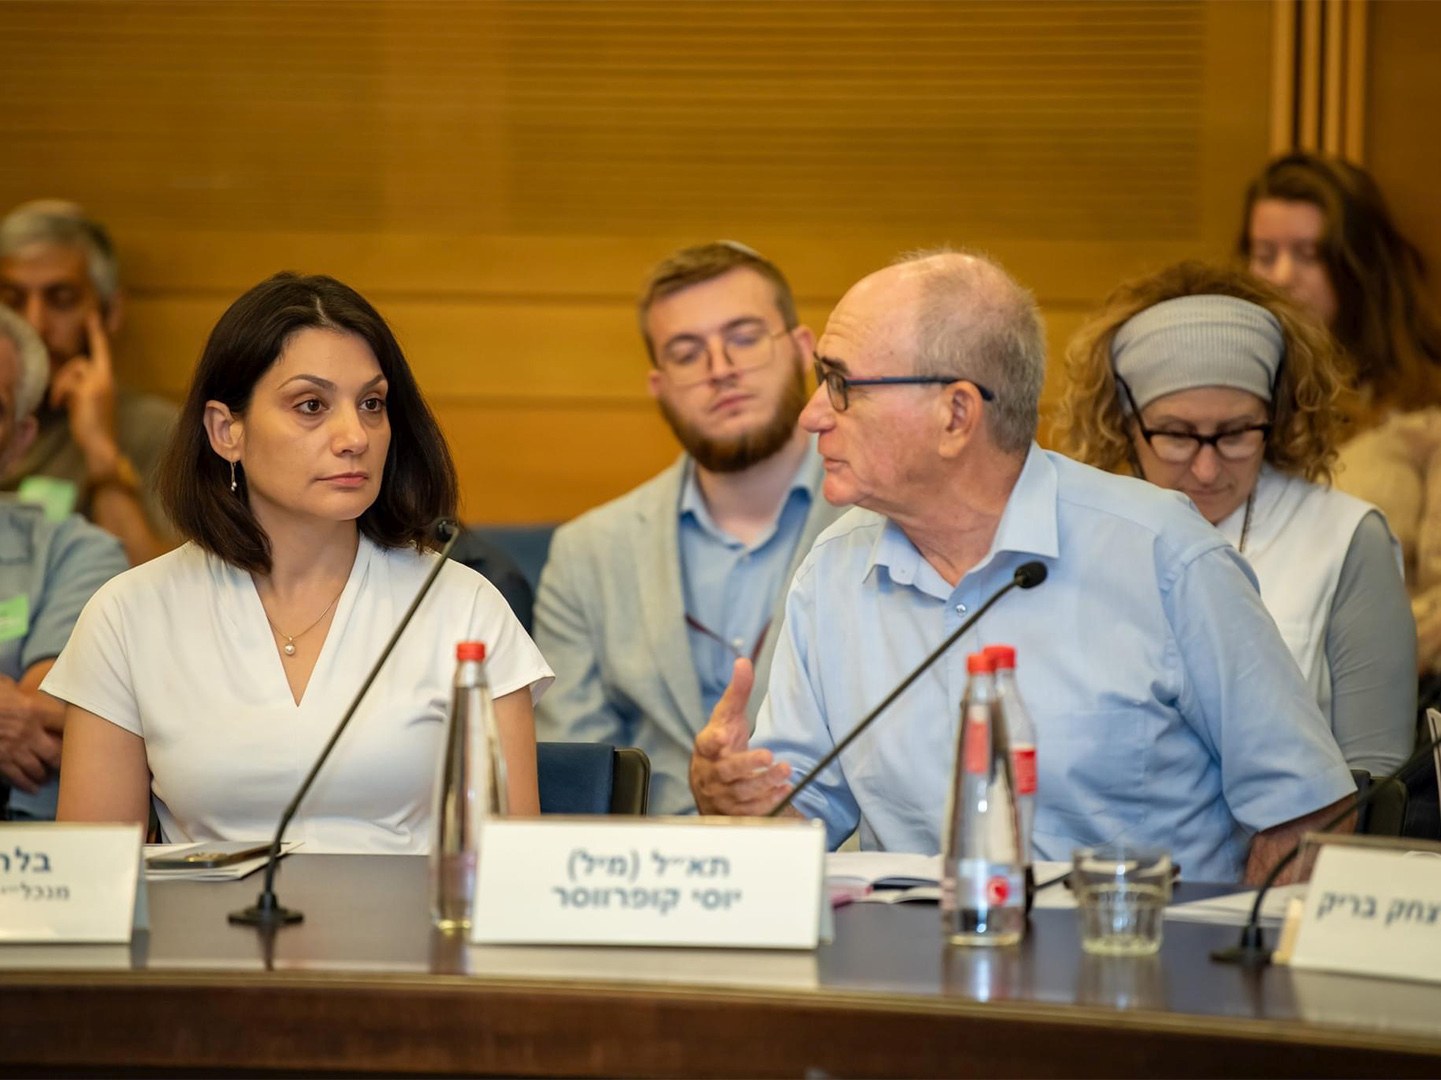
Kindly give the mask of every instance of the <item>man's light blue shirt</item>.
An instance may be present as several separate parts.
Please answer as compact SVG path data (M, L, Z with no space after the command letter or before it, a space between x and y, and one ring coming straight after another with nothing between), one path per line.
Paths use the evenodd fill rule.
M798 779L1023 563L1039 557L1049 571L1042 586L1006 596L797 800L798 810L824 821L833 846L859 825L863 848L932 853L940 850L968 653L998 642L1017 647L1019 688L1036 722L1039 773L1033 848L1038 859L1068 860L1075 846L1122 840L1165 846L1191 880L1239 881L1252 834L1320 809L1355 791L1353 781L1312 695L1260 600L1250 568L1181 496L1134 479L1112 476L1033 446L997 529L990 552L953 589L893 523L869 511L853 510L822 534L795 577L754 742L794 765Z
M700 688L704 715L709 716L728 685L736 657L755 658L768 634L779 633L779 627L769 625L777 598L783 590L796 546L805 527L822 464L818 455L808 452L769 528L748 544L720 530L707 508L696 478L694 461L688 459L680 497L678 529L682 591L688 620L686 629Z

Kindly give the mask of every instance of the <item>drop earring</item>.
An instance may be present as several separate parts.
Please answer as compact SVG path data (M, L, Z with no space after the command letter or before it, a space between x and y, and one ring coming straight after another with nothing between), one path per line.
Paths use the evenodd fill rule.
M236 462L232 460L230 463L230 490L233 494L237 491Z

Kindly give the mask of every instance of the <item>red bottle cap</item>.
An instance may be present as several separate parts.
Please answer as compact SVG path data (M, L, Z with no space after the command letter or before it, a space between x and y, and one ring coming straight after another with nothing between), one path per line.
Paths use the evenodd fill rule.
M465 641L457 644L456 651L456 661L483 661L486 657L486 647L484 643L473 641Z
M985 647L984 653L991 658L994 670L1013 670L1016 665L1016 651L1013 646L1002 644L996 644Z
M994 663L991 657L984 652L970 654L967 659L967 666L968 674L991 673L994 669Z

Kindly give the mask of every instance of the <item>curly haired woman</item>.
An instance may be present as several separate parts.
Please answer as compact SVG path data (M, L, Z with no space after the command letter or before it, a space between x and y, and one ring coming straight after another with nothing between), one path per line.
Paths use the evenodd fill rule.
M1121 286L1070 344L1062 426L1071 453L1094 466L1132 474L1185 494L1254 567L1265 603L1313 690L1349 765L1378 773L1390 771L1405 758L1412 742L1416 690L1410 669L1416 634L1400 570L1400 549L1377 508L1328 486L1342 428L1338 404L1344 400L1346 369L1339 350L1322 328L1266 284L1240 271L1187 262Z

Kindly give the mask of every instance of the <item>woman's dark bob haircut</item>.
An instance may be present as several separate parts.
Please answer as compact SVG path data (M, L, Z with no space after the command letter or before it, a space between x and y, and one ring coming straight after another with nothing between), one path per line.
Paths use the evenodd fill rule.
M356 291L329 276L303 276L288 272L275 275L244 293L222 316L207 341L181 413L176 433L160 466L159 487L165 510L179 533L234 566L261 575L271 571L270 541L251 510L242 471L239 490L231 492L231 466L213 450L203 421L207 401L223 402L236 416L243 416L262 375L279 359L292 335L309 327L356 334L367 343L389 385L386 403L391 435L378 497L358 519L359 531L381 547L428 546L436 519L455 515L458 483L448 447L390 328L376 310Z

